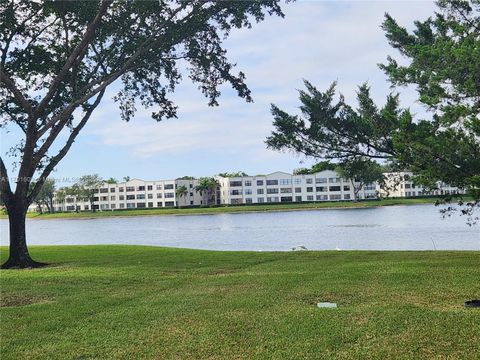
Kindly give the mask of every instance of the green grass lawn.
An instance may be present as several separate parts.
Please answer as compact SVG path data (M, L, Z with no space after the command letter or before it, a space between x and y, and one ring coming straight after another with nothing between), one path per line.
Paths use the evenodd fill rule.
M100 211L92 212L88 211L76 213L72 212L55 213L51 214L47 213L40 214L40 213L29 212L26 217L40 219L63 218L85 218L115 216L134 216L157 215L178 215L201 214L244 212L269 211L308 210L338 208L360 208L382 206L428 204L434 203L440 198L436 197L430 197L428 198L405 198L374 200L354 202L350 201L343 202L333 201L310 203L286 203L247 205L224 206L189 208L191 207L179 208L163 208L141 209L106 211ZM0 214L0 218L7 218L5 210Z
M480 359L480 309L466 309L462 307L464 300L480 297L480 252L219 252L132 246L50 246L31 248L34 259L55 264L42 270L0 270L1 300L1 359L320 359ZM318 309L315 304L320 301L338 302L338 309ZM1 248L1 259L6 260L6 248Z

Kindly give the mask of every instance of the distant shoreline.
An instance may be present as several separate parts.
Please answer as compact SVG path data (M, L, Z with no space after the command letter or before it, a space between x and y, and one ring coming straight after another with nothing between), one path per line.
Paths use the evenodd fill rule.
M49 213L28 213L26 218L38 220L59 219L91 219L109 217L151 216L178 215L204 215L228 213L241 213L264 212L279 211L277 212L290 211L315 210L352 209L370 208L383 206L406 205L433 204L438 200L438 197L429 197L427 198L388 199L351 202L329 202L307 203L282 203L255 205L241 205L191 208L190 207L180 208L167 208L137 209L106 211L86 212L71 212ZM7 214L1 214L0 219L8 219Z

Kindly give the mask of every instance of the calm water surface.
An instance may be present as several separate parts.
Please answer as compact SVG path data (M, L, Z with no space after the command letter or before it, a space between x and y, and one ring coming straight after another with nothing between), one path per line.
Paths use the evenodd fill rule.
M131 244L217 250L247 250L266 251L273 250L288 251L295 247L303 246L310 250L433 250L480 250L480 226L470 227L466 225L466 219L457 215L443 220L437 208L432 205L416 205L414 206L398 206L363 209L340 209L330 210L201 215L127 217L61 220L27 220L27 236L30 245ZM8 245L8 220L0 220L2 245Z

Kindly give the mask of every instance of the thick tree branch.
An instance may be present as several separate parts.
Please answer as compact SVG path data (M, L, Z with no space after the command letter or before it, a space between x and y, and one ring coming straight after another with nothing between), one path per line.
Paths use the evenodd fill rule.
M101 100L104 94L104 90L99 93L94 103L88 108L80 122L77 125L71 132L65 144L59 152L55 156L51 158L49 164L45 167L38 180L35 184L32 190L28 196L28 203L30 203L35 199L42 187L45 181L58 163L62 160L69 150L80 131L86 124L95 108L97 107Z
M15 98L23 108L27 114L31 115L33 111L32 105L30 103L25 97L15 84L11 78L1 69L0 70L0 84L5 84L6 88L12 93Z
M87 29L82 39L72 52L66 61L66 62L53 81L49 88L47 93L35 110L36 116L41 116L46 107L58 89L68 72L76 62L83 57L89 44L94 38L96 30L100 25L101 21L112 1L113 0L104 0L101 4L96 16L92 22L87 27Z

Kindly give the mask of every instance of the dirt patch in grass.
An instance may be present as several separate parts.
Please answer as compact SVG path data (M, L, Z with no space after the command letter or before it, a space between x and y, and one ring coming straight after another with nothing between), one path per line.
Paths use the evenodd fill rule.
M52 297L46 296L42 296L26 294L20 295L0 295L0 308L7 307L16 307L32 305L39 304L53 303L56 300Z

